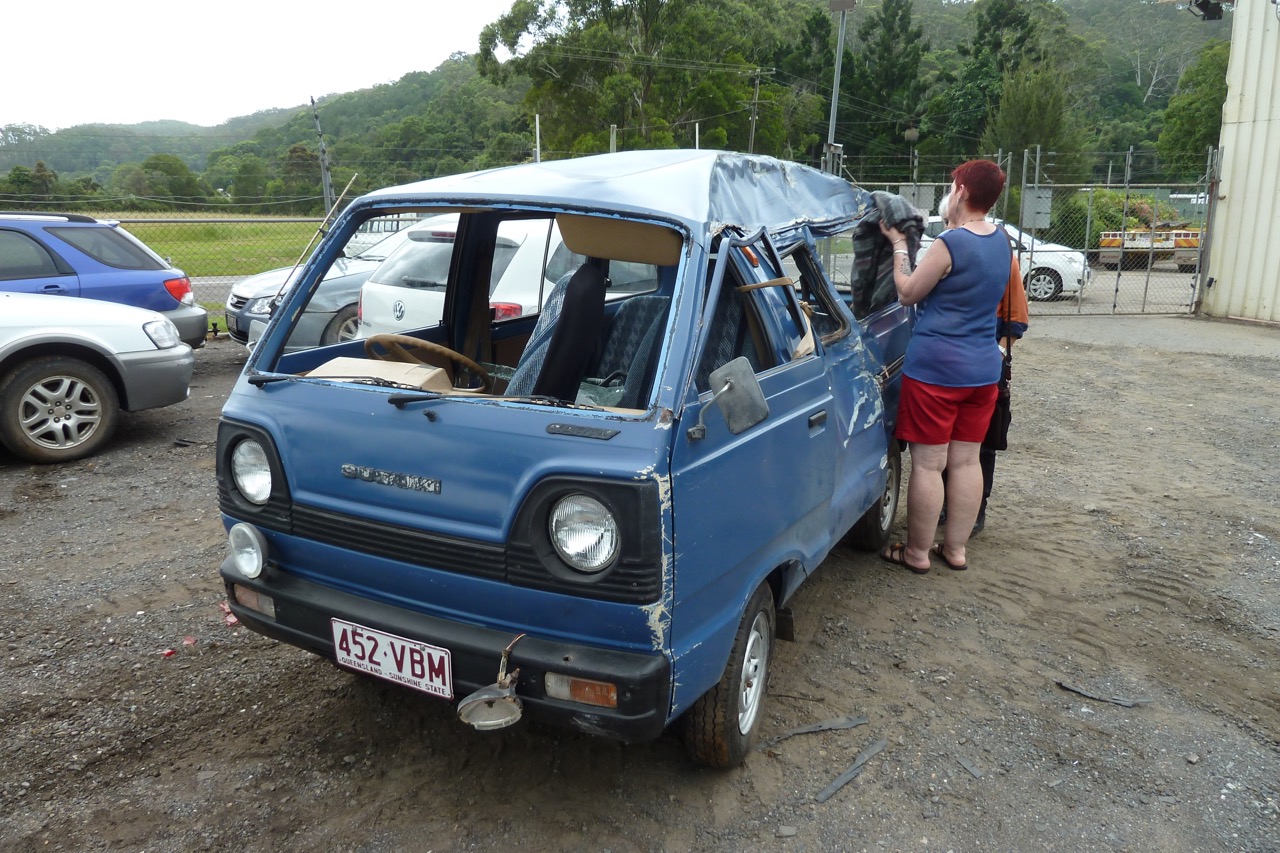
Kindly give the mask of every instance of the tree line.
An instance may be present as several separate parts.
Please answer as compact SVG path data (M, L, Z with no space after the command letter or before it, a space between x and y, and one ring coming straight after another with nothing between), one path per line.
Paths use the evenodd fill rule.
M868 0L847 13L838 98L830 123L840 19L821 0L522 0L482 31L474 53L457 53L432 71L410 73L395 83L319 99L317 109L334 186L364 190L532 159L536 143L544 160L618 149L700 147L751 151L819 165L830 134L842 148L844 173L867 184L942 180L962 158L1012 151L1011 185L1021 181L1021 150L1037 145L1051 154L1035 179L1062 183L1094 180L1134 151L1139 181L1191 180L1203 170L1207 148L1216 143L1223 104L1230 20L1204 23L1172 4L1135 0ZM0 128L0 206L95 210L221 209L255 213L314 214L322 211L320 142L310 106L244 116L212 129L165 121L133 126L86 126L53 132L26 124Z

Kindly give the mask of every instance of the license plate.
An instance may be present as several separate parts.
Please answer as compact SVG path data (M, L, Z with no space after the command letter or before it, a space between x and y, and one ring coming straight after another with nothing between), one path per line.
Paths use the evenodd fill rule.
M225 314L224 316L227 328L229 332L234 332L238 330L238 325L233 315L229 314Z
M453 699L451 663L450 651L445 649L334 618L331 622L336 661L341 665L447 699Z

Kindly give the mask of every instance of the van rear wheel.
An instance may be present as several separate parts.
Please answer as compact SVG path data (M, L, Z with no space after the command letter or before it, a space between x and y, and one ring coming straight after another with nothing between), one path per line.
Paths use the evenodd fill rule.
M762 583L752 596L741 620L726 667L719 682L698 700L686 715L684 737L688 754L697 763L716 768L729 768L741 764L754 746L766 694L775 634L776 616L772 593L767 583Z

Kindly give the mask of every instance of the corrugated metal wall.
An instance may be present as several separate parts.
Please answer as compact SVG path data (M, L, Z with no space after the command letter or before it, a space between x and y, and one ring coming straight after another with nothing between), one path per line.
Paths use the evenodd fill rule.
M1215 286L1204 294L1203 310L1208 315L1280 322L1280 16L1280 7L1271 0L1236 0L1234 11L1231 51L1227 76L1228 91L1223 110L1221 185L1213 223L1213 241L1208 272L1215 280Z

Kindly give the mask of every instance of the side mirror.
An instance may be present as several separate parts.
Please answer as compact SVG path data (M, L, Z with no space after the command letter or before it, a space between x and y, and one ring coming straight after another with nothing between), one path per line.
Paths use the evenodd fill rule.
M738 357L710 373L710 384L714 394L710 400L718 406L731 434L737 435L766 419L769 413L768 405L751 365L745 357ZM705 437L705 414L709 406L704 406L699 414L698 422L687 432L690 439L701 439Z

